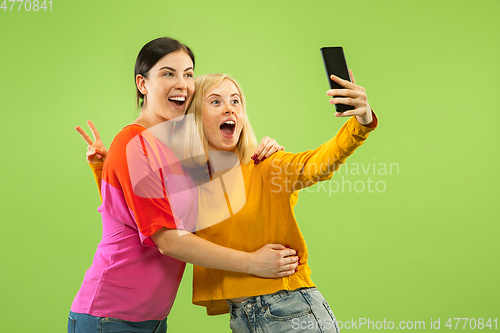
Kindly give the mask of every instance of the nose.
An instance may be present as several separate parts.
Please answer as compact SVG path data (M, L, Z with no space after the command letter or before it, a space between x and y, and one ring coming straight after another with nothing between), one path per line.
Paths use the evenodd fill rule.
M175 89L184 90L188 89L187 88L187 85L183 82L177 82L174 86Z
M223 113L227 115L234 114L234 112L233 108L231 104L226 104L226 105L223 111L225 112Z
M174 85L175 90L176 89L183 90L187 90L187 85L184 77L179 77L179 78Z

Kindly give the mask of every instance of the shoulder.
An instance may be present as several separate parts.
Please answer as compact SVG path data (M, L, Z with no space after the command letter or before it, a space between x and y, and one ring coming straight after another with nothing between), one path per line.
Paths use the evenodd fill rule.
M114 138L110 147L110 152L112 148L125 148L126 146L129 142L140 134L145 131L145 128L139 125L134 124L130 124L122 129Z
M140 141L139 136L145 129L138 125L132 124L123 128L114 138L111 144L106 161L108 168L112 165L115 166L124 166L127 164L126 160L127 150L127 146L136 141Z

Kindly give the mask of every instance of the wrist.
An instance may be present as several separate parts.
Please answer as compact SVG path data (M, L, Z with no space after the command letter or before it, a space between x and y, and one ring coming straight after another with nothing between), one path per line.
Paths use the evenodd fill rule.
M245 252L242 259L242 267L243 273L250 274L254 274L253 269L255 267L254 258L254 254Z
M368 113L363 116L356 116L357 121L358 121L361 125L366 126L372 123L373 121L373 117L371 109Z

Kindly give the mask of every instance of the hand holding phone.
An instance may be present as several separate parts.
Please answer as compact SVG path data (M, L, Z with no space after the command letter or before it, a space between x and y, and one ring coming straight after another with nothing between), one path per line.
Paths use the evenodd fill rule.
M322 56L325 69L329 82L330 88L333 89L346 89L331 78L331 74L341 78L350 82L351 80L342 47L324 47L320 49ZM350 105L340 104L336 104L336 108L337 112L343 112L354 109L354 107Z
M371 108L369 104L365 89L363 87L356 85L354 77L351 71L347 69L343 52L341 47L323 48L321 50L325 66L331 89L327 91L327 95L332 97L330 103L335 104L337 112L334 116L339 117L348 117L355 116L360 124L367 125L373 121L372 112Z

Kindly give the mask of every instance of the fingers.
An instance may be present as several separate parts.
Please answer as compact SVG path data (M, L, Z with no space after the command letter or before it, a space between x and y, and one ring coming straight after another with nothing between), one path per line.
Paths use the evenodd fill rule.
M298 253L295 250L288 248L285 249L280 251L280 256L283 258L287 257L294 256Z
M341 104L354 106L356 107L362 105L356 99L348 98L340 98L336 97L338 98L333 98L329 100L329 103L332 104Z
M267 244L261 249L267 248L266 252L267 251L272 250L275 264L274 271L268 275L264 275L264 277L270 277L272 278L289 276L294 274L297 270L300 263L300 257L296 256L297 252L287 246L284 246L280 244Z
M365 117L367 113L370 110L365 88L354 84L355 80L352 71L349 71L349 74L353 82L353 83L343 85L348 89L332 89L327 91L327 96L334 96L329 101L330 104L340 104L353 106L355 109L343 112L338 112L334 115L337 117L349 117L354 116L361 117ZM341 80L347 82L346 80L343 80L335 76L337 83L341 84ZM331 79L334 79L333 75Z
M256 151L256 152L252 158L253 159L255 164L259 164L259 163L279 150L281 147L275 140L269 137L264 137L258 147Z
M338 97L338 96L343 97L348 97L357 98L361 96L362 96L362 92L360 90L342 89L330 89L332 90L328 90L326 94L329 96L333 96Z
M88 163L93 163L91 162L95 161L96 156L96 152L95 148L89 145L87 148L86 157L86 159Z
M257 157L256 157L255 161L260 160L265 157L265 156L273 144L277 142L276 141L266 136L261 141L261 143L258 148L256 152ZM260 146L260 150L259 148Z
M98 159L102 159L103 156L101 152L97 147L96 149L96 155L95 155Z
M255 152L255 155L254 154L255 158L259 155L260 155L260 153L266 144L269 138L270 137L264 137L259 144ZM256 154L257 156L256 155L255 157Z
M75 128L82 137L84 140L88 145L92 145L93 143L93 141L91 139L80 126L76 126Z
M300 258L297 256L290 256L282 258L282 265L288 265L295 264L299 264Z
M354 83L350 82L332 74L331 74L330 78L335 82L344 87L348 89L354 89L357 87Z
M277 273L275 277L283 277L290 276L296 273L296 272L295 268L294 270L285 271L278 273Z
M297 261L291 264L283 265L283 266L281 271L286 271L295 270L299 268L297 267L301 264Z
M362 107L366 101L366 95L363 87L358 87L361 89L357 90L341 89L336 89L328 90L327 93L328 96L334 96L329 101L330 104L339 104L350 105L356 107Z
M276 277L283 277L290 276L296 273L297 271L297 269L290 269L292 270L283 271L276 274Z
M351 110L343 112L339 112L335 113L335 116L338 117L345 117L358 116L362 117L366 115L366 114L367 113L360 109L353 109L355 110Z
M280 245L282 244L268 244L264 246L267 247L268 247L273 250L280 251L279 254L281 258L292 256L296 255L297 253L295 250L290 248L291 247Z
M355 83L356 85L354 76L351 70L349 70L349 73L351 81L354 85Z
M99 149L89 145L87 148L86 158L88 163L104 162L103 161L103 155L101 151Z
M298 271L298 266L299 268L300 263L297 259L295 262L288 264L284 264L279 272L276 274L278 277L294 275L293 274Z
M283 151L285 150L283 146L280 145L273 139L275 142L272 146L268 151L264 157L265 158L269 157L275 153L275 152L279 151Z
M288 248L280 244L267 244L266 247L268 247L274 250L285 250Z
M88 119L87 123L91 130L94 137L95 141L101 141L101 139L99 133L96 128L94 124L89 120Z
M274 139L270 139L272 140L269 140L265 147L263 148L261 152L258 156L257 159L258 161L262 161L266 158L270 156L277 151L279 146Z

